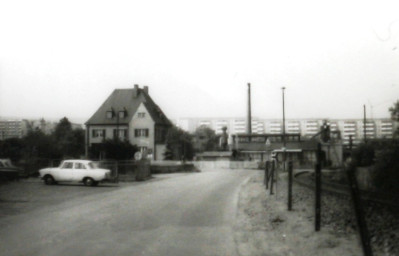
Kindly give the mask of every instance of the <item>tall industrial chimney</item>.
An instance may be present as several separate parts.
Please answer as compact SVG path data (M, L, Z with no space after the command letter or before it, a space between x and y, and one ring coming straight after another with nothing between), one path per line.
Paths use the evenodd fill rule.
M249 82L248 84L248 106L247 121L246 132L247 134L251 134L252 132L251 121L252 123L251 112L251 86Z

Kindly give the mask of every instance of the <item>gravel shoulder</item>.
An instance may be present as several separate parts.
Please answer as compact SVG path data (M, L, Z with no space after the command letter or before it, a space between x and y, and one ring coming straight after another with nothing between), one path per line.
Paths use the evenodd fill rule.
M293 189L293 211L287 211L287 183L286 175L280 175L277 187L277 195L269 195L269 191L266 191L263 185L263 172L259 171L246 182L242 186L239 194L238 203L237 220L235 228L235 238L238 249L239 255L265 255L272 256L276 255L317 256L322 255L327 256L346 255L344 256L357 255L362 255L362 251L357 233L352 230L339 230L335 225L323 223L320 232L314 232L314 201L310 190L301 186L294 184ZM325 196L323 200L329 200Z

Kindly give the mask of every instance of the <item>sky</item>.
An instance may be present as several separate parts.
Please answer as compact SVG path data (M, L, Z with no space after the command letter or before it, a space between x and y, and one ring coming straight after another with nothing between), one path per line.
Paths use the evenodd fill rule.
M0 117L8 117L60 119L65 116L72 120L87 121L114 89L148 85L151 96L170 119L189 117L245 117L247 108L247 83L251 83L252 95L252 116L260 118L280 118L282 114L282 87L285 87L285 112L287 118L362 118L365 104L368 117L380 118L389 117L388 109L399 97L399 1L393 1L306 1L249 1L206 1L147 0L143 1L53 1L36 1L0 0Z

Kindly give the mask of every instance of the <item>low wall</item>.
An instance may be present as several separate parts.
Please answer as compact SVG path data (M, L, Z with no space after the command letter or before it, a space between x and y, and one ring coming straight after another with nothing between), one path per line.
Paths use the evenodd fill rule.
M156 163L152 162L150 167L152 175L153 174L171 173L188 172L199 172L199 169L191 163L187 163L173 162L170 163L166 162L160 162Z
M201 160L203 161L196 161L192 162L196 167L200 169L203 168L212 168L231 169L259 169L260 163L255 161L229 161L225 160L211 161L207 161Z
M143 159L139 161L101 161L97 162L99 167L111 170L111 174L112 178L111 180L116 181L143 181L148 179L151 177L150 162L151 161Z

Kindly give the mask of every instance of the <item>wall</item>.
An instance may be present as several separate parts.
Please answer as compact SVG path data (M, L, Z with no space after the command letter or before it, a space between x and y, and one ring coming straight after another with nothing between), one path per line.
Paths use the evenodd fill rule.
M166 149L166 145L163 144L159 144L154 147L156 147L155 150L154 160L163 160L164 156L165 155L163 155Z
M250 161L195 161L191 163L193 163L195 167L196 167L201 170L203 168L212 168L231 169L259 169L259 164L258 162Z
M129 124L130 129L129 134L129 140L131 144L136 145L139 147L147 147L147 149L152 149L150 150L154 151L154 141L155 133L154 129L155 123L152 119L150 115L150 114L146 108L143 103L141 103ZM149 129L149 136L147 137L135 137L135 133L134 130L137 129ZM142 118L138 117L138 113L145 113L145 117Z
M95 129L104 130L102 129L106 130L106 135L105 139L112 139L113 137L113 130L118 128L121 129L126 129L129 127L126 125L118 125L118 127L115 123L115 125L90 125L89 128L89 143L101 143L103 142L103 138L101 137L92 138L92 130L97 130Z

